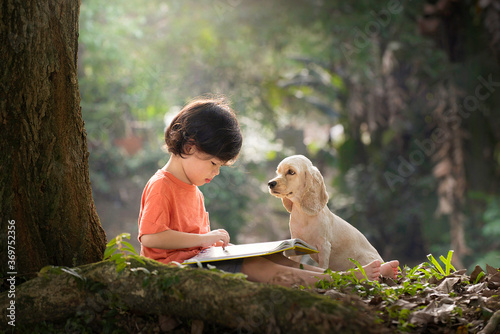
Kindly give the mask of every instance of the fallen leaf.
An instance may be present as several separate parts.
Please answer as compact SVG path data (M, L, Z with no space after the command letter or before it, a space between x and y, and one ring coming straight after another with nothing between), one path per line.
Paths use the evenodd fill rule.
M455 308L455 304L444 304L440 305L440 302L432 301L427 307L422 310L413 312L410 317L410 323L415 325L427 323L431 321L431 319L434 323L443 322L447 322L451 315L451 311Z
M499 272L498 269L495 268L487 264L486 267L488 276L489 275L494 275Z
M487 285L489 289L494 290L495 290L500 287L500 271L497 271L494 275L490 276L488 276L488 283Z
M466 287L466 291L467 293L476 294L482 291L486 288L487 284L486 282L481 282L483 283L473 284L475 285L470 285Z
M454 291L454 287L459 281L460 283L460 278L456 277L448 277L442 281L436 289L439 292L448 294L453 291Z
M394 303L394 305L399 307L407 309L411 309L418 306L419 304L413 302L409 302L405 300L401 299L400 299Z
M474 270L473 271L470 276L471 282L476 282L477 278L482 271L484 273L483 269L478 265L476 265ZM482 278L481 277L480 282L484 280L484 278Z

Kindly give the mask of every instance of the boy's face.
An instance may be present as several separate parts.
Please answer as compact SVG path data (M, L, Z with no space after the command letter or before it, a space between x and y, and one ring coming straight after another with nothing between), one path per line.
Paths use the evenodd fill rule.
M225 164L217 158L213 156L207 154L198 150L194 147L192 147L192 150L189 155L185 155L182 161L184 171L186 176L191 183L197 186L200 186L211 182L214 177L218 175L220 171L220 167Z

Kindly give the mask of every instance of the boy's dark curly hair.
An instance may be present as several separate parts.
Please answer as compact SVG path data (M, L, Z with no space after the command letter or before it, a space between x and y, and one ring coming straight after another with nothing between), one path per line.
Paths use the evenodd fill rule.
M198 150L213 156L226 163L238 157L242 144L242 136L239 124L233 111L224 98L217 98L215 99L201 99L195 100L184 107L175 117L165 131L165 142L169 152L182 157L187 154L188 144L194 144Z

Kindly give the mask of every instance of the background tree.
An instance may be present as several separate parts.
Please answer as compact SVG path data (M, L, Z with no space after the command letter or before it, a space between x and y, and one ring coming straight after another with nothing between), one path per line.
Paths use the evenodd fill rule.
M0 56L2 60L0 118L1 150L0 165L0 222L2 255L7 253L7 227L10 221L15 221L15 240L16 268L8 267L4 256L1 266L1 277L10 272L25 274L35 272L47 264L71 266L100 261L106 242L106 237L95 210L89 179L87 142L81 113L77 74L79 1L56 0L47 2L7 0L1 2L0 41Z

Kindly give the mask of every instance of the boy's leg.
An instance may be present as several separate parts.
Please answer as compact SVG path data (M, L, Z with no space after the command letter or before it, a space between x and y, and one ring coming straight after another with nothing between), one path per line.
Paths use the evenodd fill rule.
M382 264L380 270L380 274L385 277L396 279L398 272L399 261L393 260ZM300 268L301 263L291 260L284 256L280 253L270 255L263 257L268 259L278 264L295 268ZM307 270L319 273L324 273L326 269L305 264L302 264L303 268ZM360 273L361 276L356 275L359 279L363 278L362 274ZM370 276L367 274L368 278ZM366 265L369 266L370 264Z
M278 253L270 255L263 257L270 260L278 264L295 268L301 269L301 264L303 268L304 269L311 271L320 273L324 273L325 269L318 267L306 264L303 264L292 260L286 257L281 253Z
M298 268L302 265L304 269L315 272L324 273L326 269L318 267L300 263L292 260L282 255L282 253L278 253L270 255L264 257L276 263L296 268ZM386 262L381 265L380 272L382 276L391 278L396 279L397 275L399 271L398 267L400 262L397 260L391 260L393 261ZM363 277L359 277L360 280Z
M313 286L320 279L331 279L330 275L321 273L316 271L312 271L305 269L300 269L276 263L268 259L261 257L245 258L242 267L242 273L247 275L248 280L257 282L272 283L287 286L291 286L295 284L309 285ZM363 267L369 280L376 280L380 275L381 263L377 259ZM358 279L364 278L363 274L357 270L355 270L355 274Z
M241 272L247 275L247 279L250 281L277 284L290 287L295 284L310 285L314 286L314 283L319 280L315 276L322 278L320 273L300 269L279 264L263 257L244 258Z
M292 260L282 255L282 253L278 253L270 255L264 257L278 264L284 265L296 268L300 268L301 264L303 267L303 269L320 273L324 273L326 269L318 267L300 263ZM391 278L396 279L397 275L399 271L398 267L400 262L397 260L391 260L393 261L386 262L381 265L380 272L382 276ZM358 277L359 280L363 277Z

